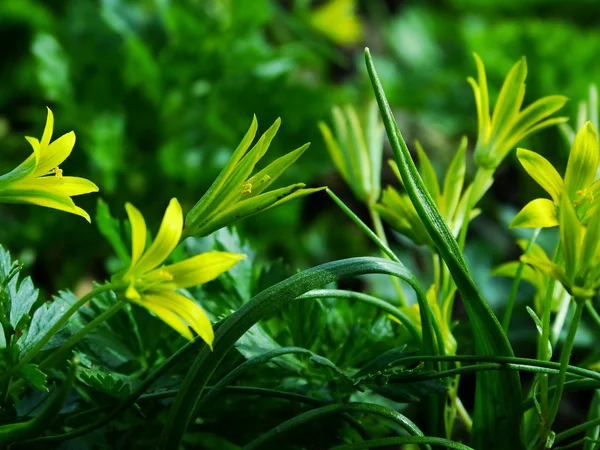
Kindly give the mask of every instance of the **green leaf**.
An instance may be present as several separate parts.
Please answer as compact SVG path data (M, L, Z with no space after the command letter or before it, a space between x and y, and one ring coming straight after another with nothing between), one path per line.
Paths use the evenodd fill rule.
M591 122L586 122L584 126L578 131L570 151L567 167L564 180L564 184L569 198L572 201L577 199L577 192L590 186L594 180L596 173L599 158L598 151L598 136Z
M38 297L39 291L33 287L33 283L30 277L25 278L18 284L18 276L14 276L9 282L7 288L10 305L10 323L15 329L23 316L29 313L31 309Z
M82 383L94 389L117 399L124 399L131 393L132 387L132 382L124 377L116 373L106 373L100 369L92 368L84 369L79 370L77 377Z
M563 190L563 180L554 167L549 161L540 155L534 152L520 148L517 148L517 156L520 162L529 175L551 196L555 204L559 203L560 196Z
M107 240L123 264L128 264L130 260L130 256L127 247L123 241L121 233L121 225L120 221L114 218L111 213L108 204L103 200L99 198L97 202L96 217L96 224L100 232Z
M37 389L43 392L49 392L47 385L47 375L39 369L37 365L33 364L25 364L20 370L18 374L29 382Z
M34 313L28 329L24 334L17 342L21 355L23 355L36 345L60 318L70 305L61 297L54 297L53 301L42 304ZM54 341L50 341L42 350L46 350L54 347L58 344Z
M545 199L535 199L527 204L514 218L509 225L510 228L540 228L553 227L559 225L559 221L556 214L556 206L551 200Z
M440 197L440 190L436 172L427 155L424 151L420 143L416 140L415 145L416 145L419 162L420 173L423 178L423 182L429 193L436 202L437 203Z
M537 329L539 336L543 336L543 330L542 332L543 327L541 319L539 318L533 309L532 309L528 306L526 306L526 310L533 320ZM550 340L548 340L547 343L548 355L552 355L552 346Z
M513 356L512 348L497 319L475 285L456 241L424 186L396 123L375 70L370 54L366 49L366 64L396 161L407 192L417 212L449 270L462 297L475 337L476 353L480 355ZM473 439L475 448L523 448L520 431L522 415L520 404L521 400L521 389L518 374L505 372L486 372L477 375ZM504 114L499 112L496 120L500 120ZM507 109L515 106L506 104Z

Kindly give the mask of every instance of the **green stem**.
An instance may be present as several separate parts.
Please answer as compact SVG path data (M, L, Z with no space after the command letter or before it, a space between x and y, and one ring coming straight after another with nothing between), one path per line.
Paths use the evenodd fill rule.
M544 301L542 319L542 332L538 340L537 355L538 359L548 362L551 358L547 343L550 338L551 323L551 307L556 280L550 279L548 284ZM549 406L549 399L548 392L549 386L548 377L544 374L539 378L540 392L541 424L542 431L546 428L545 423L547 422ZM561 258L562 252L559 242L554 254L553 262L557 262Z
M590 389L600 389L600 380L592 379L580 379L568 381L564 384L563 389L563 393L566 392L578 391ZM523 402L523 410L525 411L534 407L535 403L532 396L530 397ZM549 387L549 393L553 394L556 390L556 386Z
M348 403L344 404L337 404L320 407L299 415L273 428L248 444L242 450L253 450L273 439L291 431L307 423L318 420L331 415L353 412L360 413L371 413L389 419L407 431L410 435L414 436L423 437L423 434L416 425L403 415L389 408L374 404L368 403ZM428 444L425 448L430 448Z
M438 446L442 448L447 448L459 450L473 450L472 448L463 444L442 438L430 437L404 436L403 437L383 438L369 440L361 443L346 444L334 447L330 450L359 450L383 447L396 448L397 445L411 445L411 449L413 445L431 445Z
M560 441L571 437L587 430L596 426L600 425L600 417L594 419L564 431L556 435L555 442L559 442Z
M82 297L67 310L50 329L36 344L31 350L27 352L17 365L0 377L0 382L8 379L18 372L23 366L31 361L43 348L52 338L57 333L62 329L72 315L76 313L82 306L96 296L104 292L112 290L114 286L110 284L106 284L95 288L90 292Z
M82 338L98 326L111 318L116 313L120 310L127 304L127 300L120 300L98 316L76 333L72 335L69 339L50 355L41 362L38 367L43 368L51 365L67 351L71 348Z
M513 310L520 284L526 264L525 262L521 260L517 269L513 282L510 295L506 307L502 322L502 325L505 333L508 333L508 331ZM533 247L540 232L541 228L536 228L532 234L526 248L523 253L523 255L527 255Z
M354 300L371 305L378 308L399 320L407 329L411 335L417 342L421 342L421 332L415 324L413 319L406 315L404 312L393 305L385 301L367 294L344 290L328 289L316 289L302 295L297 299L328 298L345 299Z
M545 434L547 434L551 429L559 409L568 368L572 349L579 324L581 319L586 299L575 298L576 308L561 352L560 361L560 371L558 376L558 380L556 384L557 388L553 398L552 404L549 413L548 420L545 427Z
M390 259L395 262L400 263L399 259L386 243L379 238L356 214L338 197L330 189L326 189L327 193L334 201L346 214L370 239L374 241L381 251L383 253Z
M594 323L596 327L600 328L600 316L593 306L591 302L585 302L585 308L589 314L590 317Z
M372 205L368 205L368 207L372 222L377 236L385 245L389 246L382 223L380 215L378 213ZM404 306L408 304L401 285L400 281L394 277L390 277L397 294L399 303ZM383 256L386 257L388 256L382 251Z

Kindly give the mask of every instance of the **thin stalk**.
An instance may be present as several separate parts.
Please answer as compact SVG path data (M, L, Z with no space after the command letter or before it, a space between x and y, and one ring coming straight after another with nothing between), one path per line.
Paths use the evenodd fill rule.
M568 381L564 384L563 389L563 393L566 392L578 391L590 389L600 389L600 380L592 379L580 379ZM525 411L534 407L535 403L532 397L530 397L523 402L523 410ZM552 394L556 391L556 386L549 387L549 393Z
M594 419L564 431L556 435L555 442L559 442L560 441L571 437L588 430L589 429L600 425L600 417Z
M357 215L338 197L330 189L326 189L327 193L352 221L371 239L388 258L395 262L400 263L400 260L388 246L388 245L379 238Z
M253 450L274 439L307 423L320 420L325 417L337 414L354 412L357 413L369 413L389 419L407 431L410 435L414 436L423 437L423 434L415 424L404 416L396 411L386 407L369 403L344 403L329 405L308 411L278 425L243 447L243 450ZM431 448L427 443L424 447Z
M110 284L106 284L95 288L90 292L82 297L67 310L50 329L36 344L19 362L19 363L0 377L0 382L8 379L18 372L21 368L32 360L54 336L57 333L62 329L72 315L76 313L83 305L101 293L112 290L114 286Z
M561 400L572 350L578 327L581 319L586 299L575 298L576 307L564 345L561 351L560 362L560 370L557 383L556 384L557 388L555 393L553 399L545 429L544 436L550 431L558 412Z
M537 354L537 358L548 362L552 356L549 352L547 343L550 337L551 323L551 306L556 280L550 279L548 284L544 301L542 317L542 333L538 340ZM543 375L539 378L540 392L541 424L541 428L543 431L548 417L549 405L549 398L548 394L549 382L547 376ZM562 250L559 242L555 251L553 261L556 262L562 257Z
M72 335L69 339L50 355L41 362L38 367L43 368L53 364L57 359L77 343L82 338L97 327L109 319L126 305L127 301L123 300L119 300L108 309L98 316L76 333Z
M513 280L511 291L506 307L502 322L502 325L505 333L508 333L508 331L513 310L520 284L526 264L525 262L521 260L518 267ZM527 255L533 246L540 232L541 228L536 228L533 232L527 245L522 255Z
M594 325L600 329L600 316L593 306L591 302L585 302L585 308L587 311L590 317L594 323Z
M359 450L383 447L395 448L398 445L408 445L412 444L411 447L415 445L431 445L438 446L442 448L446 448L460 450L473 450L472 448L463 444L442 438L430 437L402 436L404 437L382 438L369 440L362 443L345 444L331 448L331 450Z
M381 219L380 215L378 213L372 205L368 205L368 207L372 222L377 236L385 245L389 246L389 245ZM401 285L400 280L395 277L390 277L397 294L399 303L402 305L406 305L408 304ZM382 251L382 255L387 258L389 257Z
M385 301L367 294L344 290L328 289L315 289L304 294L298 297L298 299L325 298L347 299L354 300L371 305L378 308L399 320L407 329L411 335L417 342L421 342L421 333L415 324L413 320L402 311L393 305Z

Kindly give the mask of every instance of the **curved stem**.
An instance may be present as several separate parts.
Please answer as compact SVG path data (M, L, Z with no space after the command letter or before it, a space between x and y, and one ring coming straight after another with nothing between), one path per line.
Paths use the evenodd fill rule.
M407 431L410 435L422 437L424 435L415 424L403 415L391 409L370 403L349 403L347 404L337 404L320 407L299 415L273 428L245 446L244 445L243 450L254 450L269 441L300 426L313 421L322 419L324 417L345 412L371 413L389 419ZM429 444L425 446L429 449Z
M176 448L179 444L196 406L209 379L225 356L243 334L261 319L272 314L284 305L295 300L298 296L332 282L364 274L380 274L397 276L408 282L417 293L420 305L423 334L423 350L428 354L435 354L434 339L431 329L431 318L433 314L430 309L423 292L417 280L403 265L380 258L350 258L350 259L331 262L301 272L261 292L226 319L215 335L212 353L206 347L201 351L190 369L174 402L167 422L165 426L159 448L165 449Z
M298 297L298 299L327 298L346 299L359 301L376 307L396 318L405 326L411 335L417 342L421 342L421 333L415 324L413 320L402 311L393 305L376 297L366 294L352 291L332 289L317 289L308 292Z
M304 348L296 347L282 347L264 353L248 360L239 365L227 374L213 386L213 387L198 403L194 412L195 415L208 404L227 386L232 384L241 377L243 373L255 366L265 363L275 358L286 355L295 354L314 355L314 353Z
M0 377L0 382L8 379L15 374L26 364L36 356L50 340L57 333L61 330L73 314L86 303L96 296L102 293L113 289L115 287L109 283L95 288L90 292L82 297L67 310L50 329L35 345L31 350L27 352L17 365Z
M517 364L534 367L558 370L561 370L561 364L556 362L542 361L535 359L516 357L507 357L479 355L452 355L438 356L418 355L404 357L390 363L389 366L409 363L414 362L437 361L472 362L476 363L487 362L503 364ZM600 373L590 370L568 365L566 369L568 373L593 380L600 381Z
M513 310L520 284L526 264L525 262L521 260L514 277L509 298L507 302L502 322L503 328L506 334L508 331ZM522 255L527 255L533 246L540 232L541 228L536 228L533 232L527 245Z
M345 444L331 448L330 450L359 450L383 447L391 447L398 445L418 445L422 444L429 445L433 445L445 448L460 450L473 450L472 448L463 444L442 438L430 437L403 436L403 437L384 438L368 440L362 443Z

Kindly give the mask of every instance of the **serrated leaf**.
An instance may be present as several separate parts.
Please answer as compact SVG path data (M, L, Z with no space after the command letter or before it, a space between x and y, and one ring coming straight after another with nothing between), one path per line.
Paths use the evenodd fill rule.
M42 304L33 314L30 326L22 337L17 342L21 355L26 353L41 340L44 335L50 330L70 306L65 300L60 297L54 297L53 301ZM46 349L54 348L57 344L51 341L43 348Z
M23 378L30 382L35 388L43 392L49 392L46 382L47 380L47 375L39 369L37 365L33 364L25 364L20 370L18 374Z
M127 397L131 392L132 388L132 384L122 376L112 373L106 373L97 369L84 369L79 371L77 378L83 383L103 393L119 399Z
M33 283L30 277L25 278L18 284L18 277L14 276L8 283L7 289L10 305L10 324L15 328L23 316L29 313L31 309L38 297L39 291L33 287Z

